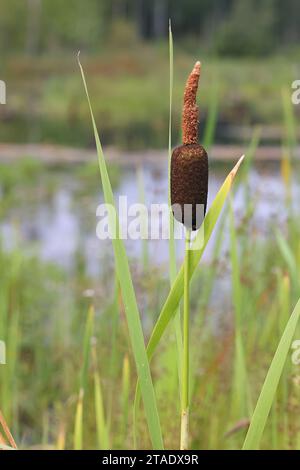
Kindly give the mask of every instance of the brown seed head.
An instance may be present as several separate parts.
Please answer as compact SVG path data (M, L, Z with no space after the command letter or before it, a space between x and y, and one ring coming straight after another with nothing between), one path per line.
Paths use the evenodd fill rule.
M181 145L173 150L171 162L171 203L174 216L178 221L182 223L187 227L195 230L199 228L203 220L206 211L208 188L208 158L205 150L200 144L192 144L190 145Z

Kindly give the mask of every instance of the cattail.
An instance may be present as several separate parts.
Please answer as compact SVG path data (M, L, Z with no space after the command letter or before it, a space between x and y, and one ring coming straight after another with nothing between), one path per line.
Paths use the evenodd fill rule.
M206 151L198 142L198 117L199 111L196 101L196 96L197 92L201 66L200 62L196 62L194 68L187 81L184 94L182 120L182 126L183 144L173 150L171 161L171 201L174 217L189 229L195 230L199 228L201 224L206 211L208 188L208 159Z

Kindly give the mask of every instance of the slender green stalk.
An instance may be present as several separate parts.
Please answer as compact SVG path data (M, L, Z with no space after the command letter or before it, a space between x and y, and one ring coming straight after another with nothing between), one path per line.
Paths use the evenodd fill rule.
M172 154L172 110L173 88L173 38L172 33L171 20L169 20L169 118L168 141L168 180L170 181L171 156ZM170 286L172 289L172 285L176 278L177 271L176 262L176 256L174 234L174 219L171 209L169 212L169 228L170 232L169 241L169 274ZM182 344L180 309L179 306L176 310L174 317L174 326L176 341L176 349L177 363L179 387L180 390L181 372ZM134 443L134 448L137 449L137 428L139 401L139 395L136 390L133 411L134 433L133 431ZM169 207L171 207L171 202L170 185L169 183L168 200Z
M110 448L109 430L105 416L103 396L100 375L98 367L97 358L96 344L93 344L92 353L93 364L94 388L95 417L97 434L97 444L98 448L102 450L106 450Z
M116 376L118 372L116 369L116 364L118 363L117 336L119 325L119 295L120 289L119 282L115 274L115 280L114 297L111 309L112 326L111 327L111 352L109 370L109 374L110 380L108 397L107 414L107 428L109 434L111 427L112 415L114 404L114 385L116 380Z
M169 126L168 149L168 179L170 182L171 174L170 170L171 168L172 144L172 108L173 86L173 61L173 37L172 35L171 20L169 26ZM171 288L176 278L177 271L176 262L176 255L174 235L174 218L171 210L170 209L169 218L170 231L169 246L169 270L170 286ZM178 307L174 316L174 327L176 339L177 364L179 383L179 390L180 388L181 374L182 374L181 370L182 364L181 365L182 351L182 333L181 328L180 307ZM170 190L171 186L169 183L168 203L171 208L171 194Z
M189 279L190 275L189 271L190 267L190 230L186 230L185 252L184 267L184 281L183 316L183 349L182 372L182 395L181 418L181 429L180 450L188 450L189 422L189 332L190 298Z
M80 373L80 384L75 415L74 440L74 450L82 450L83 446L83 402L85 393L87 389L88 378L88 374L90 358L91 340L93 332L94 322L94 307L90 306L87 317L85 328L84 340L83 345L83 361Z
M192 243L192 249L190 255L190 261L189 278L191 279L194 272L200 261L218 219L226 201L227 197L239 168L245 156L242 156L226 178L204 219L203 228L198 233L195 239ZM170 321L174 316L176 312L183 295L183 267L181 267L177 275L156 323L150 337L147 347L147 356L150 361ZM137 409L141 392L139 379L136 386L135 405L135 410ZM204 232L204 242L202 238Z

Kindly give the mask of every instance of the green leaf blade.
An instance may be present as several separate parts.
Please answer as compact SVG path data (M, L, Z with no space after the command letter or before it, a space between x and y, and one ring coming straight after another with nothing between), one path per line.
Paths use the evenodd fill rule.
M232 186L233 181L239 167L243 160L244 156L243 155L225 180L204 220L203 227L204 232L200 229L196 238L193 243L192 247L195 248L198 244L203 245L198 249L192 249L190 259L190 280L203 254L226 200L228 194ZM168 325L170 320L174 315L183 295L183 266L182 266L173 284L153 331L148 344L147 349L148 358L151 358L162 336ZM201 241L202 233L204 233L204 237L203 244Z
M259 445L274 398L278 385L288 354L293 337L300 317L300 299L299 299L289 320L284 331L272 361L255 408L247 435L243 446L243 450L254 450L259 448Z
M116 222L116 237L112 241L115 257L116 269L121 289L131 343L141 389L146 416L152 444L155 449L163 449L163 442L154 389L151 376L149 363L147 357L144 341L143 333L133 285L126 252L123 242L119 236L118 220L113 221L109 220L110 225ZM78 61L89 107L94 133L102 182L105 203L115 207L113 194L108 174L103 152L94 117L85 78L84 72L78 57Z

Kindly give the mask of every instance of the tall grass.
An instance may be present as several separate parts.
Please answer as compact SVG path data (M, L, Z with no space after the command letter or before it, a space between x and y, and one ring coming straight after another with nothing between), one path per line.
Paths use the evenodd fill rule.
M286 326L276 351L267 375L254 411L250 426L243 446L243 450L258 449L260 442L271 407L273 402L278 385L290 348L293 337L300 318L300 299L299 299L291 316Z
M112 232L116 222L116 232L117 236L113 241L113 245L115 256L116 269L121 289L132 347L138 374L140 380L142 396L147 418L149 430L153 446L158 449L163 448L163 441L154 390L149 365L146 354L144 339L140 318L131 276L127 257L124 245L119 235L119 226L118 221L114 221L110 215L109 224ZM79 65L90 110L93 127L97 149L99 165L102 181L105 202L115 208L114 198L98 133L92 110L84 73L78 56Z
M74 441L74 450L82 450L83 446L83 418L84 400L87 389L88 375L88 371L90 362L91 340L93 332L94 316L94 308L91 306L88 312L85 329L83 345L83 353L82 364L80 372L80 382L75 418Z
M232 395L232 411L234 419L247 416L251 413L251 401L246 364L245 352L243 336L243 305L244 301L243 294L243 290L241 282L240 267L236 233L232 202L230 205L230 251L232 271L232 294L234 313L235 337L234 373Z
M116 239L113 239L116 267L124 301L128 327L139 378L139 382L152 442L155 448L161 448L163 444L157 408L148 360L151 356L152 350L158 342L170 319L177 310L183 291L184 268L182 268L172 285L168 298L152 334L147 350L148 359L145 355L143 336L139 315L126 252L122 241L119 237L119 225L110 214L110 229L112 233L115 226ZM187 273L185 281L187 287L193 272L199 261L223 206L227 195L242 159L241 159L226 179L203 224L203 231L200 230L192 247L193 252L188 257L191 268ZM93 114L83 69L78 57L79 65L90 110L97 149L99 165L105 201L114 206L114 199L101 145ZM172 81L172 71L173 51L172 34L170 27L170 115L169 138L169 152L171 143ZM182 384L183 395L182 399L187 406L188 400L188 389ZM171 252L171 258L176 259L171 242L170 248ZM173 278L174 263L170 268L170 273ZM188 375L187 360L185 359L185 370ZM185 349L185 358L187 358L189 353ZM186 377L185 384L189 382L189 377ZM188 304L185 302L185 312ZM185 330L187 340L187 327ZM202 239L204 232L204 241ZM188 319L185 323L187 326ZM186 344L186 348L190 347Z
M296 335L300 312L299 295L299 223L291 208L292 199L291 182L295 176L293 154L295 143L295 117L285 96L283 103L287 138L284 144L285 158L281 168L283 180L288 196L285 206L289 219L283 228L278 223L266 241L259 236L251 224L256 205L249 182L260 131L255 131L238 178L233 185L241 160L228 175L211 205L189 255L189 269L177 268L174 238L169 245L169 275L167 280L164 272L154 270L147 252L143 262L143 274L147 279L147 286L135 290L127 256L121 239L114 240L115 268L104 273L99 282L103 297L95 298L95 311L88 309L79 292L90 283L81 273L67 287L73 298L67 302L66 291L61 288L67 280L51 268L25 255L20 246L8 253L0 248L0 338L7 342L8 366L0 366L1 448L13 447L12 433L19 445L27 448L35 444L59 449L92 447L104 449L131 447L133 428L137 436L136 444L143 449L149 447L148 429L153 448L175 448L179 446L181 396L189 402L192 419L189 434L189 448L245 448L299 448L300 438L298 422L300 389L296 379L299 370L289 360L290 347ZM189 388L181 392L180 380L182 369L182 326L180 310L184 297L184 283L189 294L189 309L191 354ZM140 313L136 302L142 293L158 300L150 307L156 316L153 330L142 329ZM93 114L90 106L105 200L113 203L113 195ZM170 35L169 156L172 144L173 40L170 27ZM217 110L217 98L213 97L205 140L211 145ZM238 189L243 205L242 224L234 211L234 199ZM216 235L211 260L207 263L202 257L214 231ZM133 424L132 408L138 409L140 395L143 400L144 409ZM219 289L220 280L228 280L232 275L228 295ZM139 172L136 180L140 182L140 199L144 198L142 176ZM90 105L84 74L81 68L86 94ZM233 202L227 205L231 191ZM296 304L291 316L291 306Z

